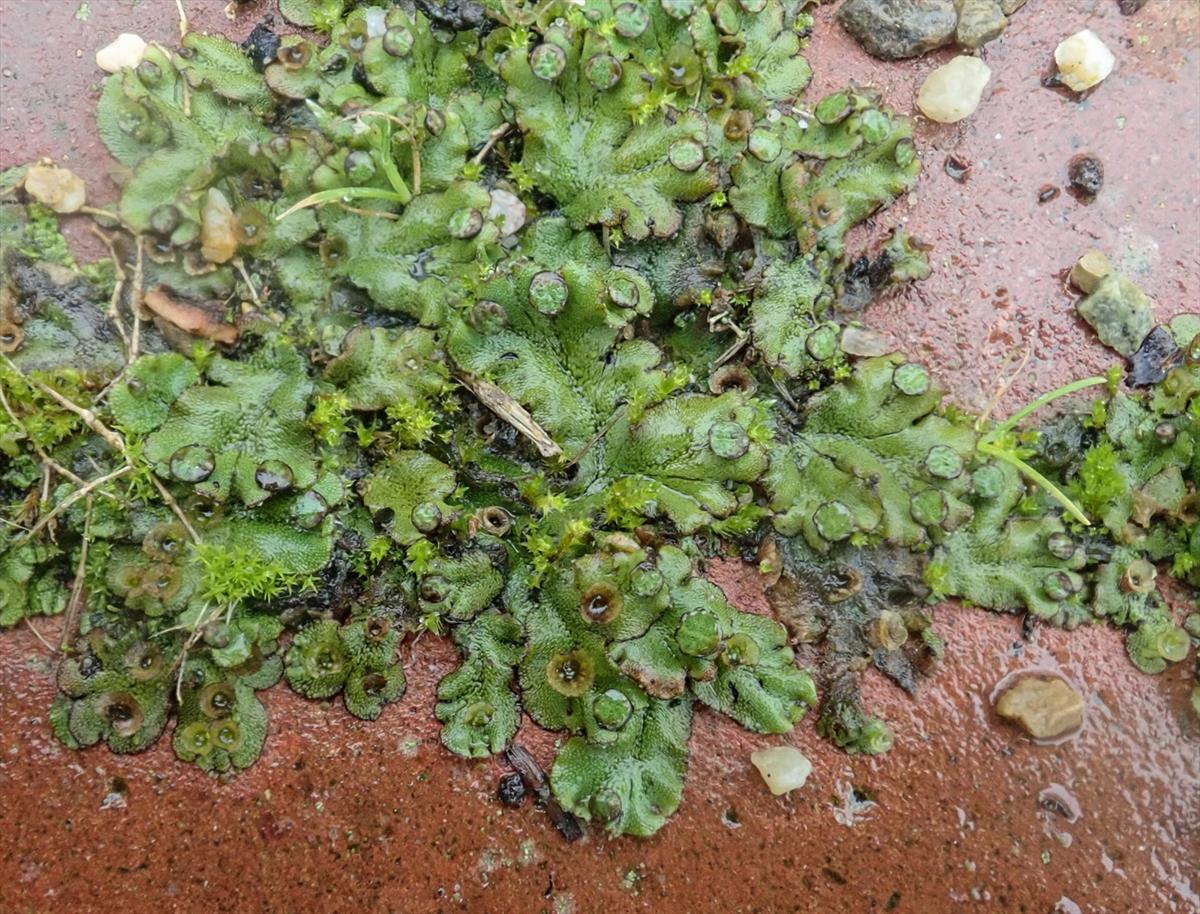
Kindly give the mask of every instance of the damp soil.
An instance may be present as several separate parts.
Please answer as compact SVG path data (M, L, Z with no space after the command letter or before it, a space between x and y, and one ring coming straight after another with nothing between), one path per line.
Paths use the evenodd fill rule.
M610 840L594 832L568 846L532 802L511 810L496 797L503 761L464 762L441 748L433 712L435 684L455 663L452 644L428 637L405 647L409 693L373 724L278 688L266 694L272 729L261 761L239 776L219 781L176 761L166 739L137 757L64 750L51 736L45 715L53 690L45 649L28 629L0 637L0 912L163 912L594 912L948 912L966 910L1151 914L1200 911L1200 725L1188 709L1189 671L1183 663L1154 678L1140 674L1127 662L1120 633L1097 626L1070 633L1041 629L1023 641L1021 619L943 605L934 624L949 646L944 667L914 701L877 674L867 673L865 699L895 729L896 746L881 759L850 758L818 738L809 719L787 738L815 763L808 785L786 797L772 798L749 762L751 751L781 740L752 735L704 710L698 713L682 810L655 838ZM1062 275L1079 253L1099 246L1152 296L1159 322L1200 302L1200 165L1200 5L1161 0L1126 18L1110 0L1031 0L985 53L995 79L979 112L957 126L919 125L926 164L918 190L858 236L864 242L898 224L934 246L932 278L873 307L867 321L931 363L965 407L984 407L999 376L1032 344L1031 357L999 411L1009 412L1042 390L1111 365L1112 357L1077 319ZM124 29L172 42L177 35L174 4L161 0L89 0L85 19L76 0L0 0L0 168L49 154L86 177L96 201L116 197L92 116L99 86L93 51ZM1039 746L993 714L989 697L1002 677L1024 669L1051 670L1072 680L1088 697L1082 732L1060 745ZM852 80L879 87L892 106L909 113L918 82L950 53L899 63L873 61L834 24L832 5L821 8L809 57L816 73L812 98ZM1084 26L1097 31L1118 55L1118 70L1086 100L1072 99L1039 86L1056 42ZM1065 193L1039 205L1042 185L1066 186L1070 159L1085 150L1104 161L1105 185L1089 207ZM246 2L234 23L224 17L225 0L186 0L193 26L244 39L272 4ZM744 610L770 611L753 572L731 560L712 564L710 574ZM556 737L527 724L519 740L548 766ZM939 166L949 154L970 166L963 185ZM38 620L43 637L56 644L57 620Z

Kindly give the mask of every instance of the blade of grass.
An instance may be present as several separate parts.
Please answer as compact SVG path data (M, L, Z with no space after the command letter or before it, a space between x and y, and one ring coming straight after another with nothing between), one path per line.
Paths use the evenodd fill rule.
M1063 492L1052 482L1014 454L983 439L976 447L981 452L1009 464L1045 491L1067 511L1085 526L1091 526L1091 522L1083 511Z
M314 206L357 199L375 199L405 205L412 199L406 188L402 191L370 187L346 187L344 188L333 188L315 193L299 201L283 213L276 217L276 221L281 221L290 215L300 210Z
M1075 381L1040 396L1028 404L1006 420L992 428L984 437L984 441L993 441L1016 426L1022 419L1044 406L1062 397L1090 387L1108 383L1109 378L1100 376L1093 376Z
M411 197L410 191L396 165L392 151L392 131L390 122L385 121L378 127L380 134L380 139L377 151L377 158L384 173L395 192ZM418 159L415 141L413 147L414 164ZM419 180L417 180L418 188L419 193Z

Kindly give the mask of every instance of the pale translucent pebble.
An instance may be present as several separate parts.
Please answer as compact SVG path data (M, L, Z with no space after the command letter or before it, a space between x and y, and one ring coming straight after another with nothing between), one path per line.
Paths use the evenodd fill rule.
M507 236L514 234L522 228L526 221L527 211L524 203L514 194L502 188L496 188L491 193L491 200L488 215L489 219L499 219L501 234Z
M207 192L202 212L201 233L201 254L212 263L226 263L236 254L238 246L237 232L238 220L225 196L218 189L210 188Z
M954 123L972 115L981 101L983 91L990 79L991 69L978 57L958 56L930 73L922 85L917 98L917 105L925 116L940 123Z
M758 770L767 786L774 795L783 795L804 785L812 771L812 762L793 746L775 746L752 752L751 761Z
M1116 58L1099 36L1086 28L1064 40L1055 49L1055 59L1062 82L1074 91L1081 92L1093 87L1105 79L1114 69Z
M385 34L387 30L386 16L387 14L386 10L376 7L369 7L364 10L364 16L368 38L379 37Z
M24 180L25 191L38 202L58 213L72 213L77 211L86 203L86 189L84 180L69 170L49 164L38 164L30 167Z
M122 33L113 42L96 52L96 63L99 68L109 73L115 73L126 67L131 68L138 66L142 61L147 45L146 41L136 34L128 33Z

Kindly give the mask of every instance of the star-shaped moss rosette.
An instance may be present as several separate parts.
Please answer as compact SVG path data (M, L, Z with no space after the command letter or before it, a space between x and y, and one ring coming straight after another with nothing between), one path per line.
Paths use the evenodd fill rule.
M969 519L972 512L963 499L970 485L968 469L974 454L976 434L970 426L936 413L943 394L924 367L897 355L860 362L851 378L813 397L806 405L803 425L789 444L775 446L766 478L777 530L787 535L802 534L815 549L828 549L830 544L856 537L873 537L886 542L913 547L937 540Z
M302 361L294 351L283 349L265 355L259 364L236 362L218 357L209 367L206 375L212 383L194 386L184 391L175 402L163 426L146 437L145 455L162 478L191 485L199 495L219 501L235 498L251 508L276 494L307 489L317 481L317 461L313 442L305 423L305 409L312 386Z
M332 620L321 620L298 631L287 652L285 672L289 686L309 698L329 698L341 692L347 710L359 718L370 720L378 718L386 704L397 701L403 696L407 681L397 657L401 634L387 616L375 615L340 626Z
M361 411L377 411L399 401L427 401L441 395L448 388L448 371L433 332L420 328L404 330L358 327L348 333L341 345L340 353L326 368L324 378L348 398L350 408Z
M599 223L632 239L672 236L681 223L680 203L700 199L719 188L716 164L706 159L706 123L700 111L683 109L670 122L659 112L641 122L634 115L647 101L649 90L642 66L632 59L623 64L605 54L585 58L587 33L552 25L537 45L516 43L500 56L499 69L523 134L524 148L521 165L539 190L561 201L563 212L577 229Z
M455 362L468 373L483 375L525 408L561 453L577 463L572 491L586 495L580 511L592 504L602 509L613 496L642 505L645 514L664 516L689 533L716 517L728 517L739 505L733 484L754 482L766 468L765 445L771 434L761 407L734 390L721 396L693 395L670 396L688 378L664 371L662 352L646 340L623 338L633 321L650 310L654 298L644 278L630 269L613 267L593 235L573 232L563 220L541 220L527 241L525 257L477 292L479 299L466 320L452 330L447 347Z

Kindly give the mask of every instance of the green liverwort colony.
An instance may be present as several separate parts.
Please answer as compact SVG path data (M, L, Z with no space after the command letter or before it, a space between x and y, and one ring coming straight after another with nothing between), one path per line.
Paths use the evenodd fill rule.
M943 654L929 606L945 596L1070 627L1100 619L1128 628L1130 659L1151 674L1185 658L1200 633L1200 618L1176 619L1157 591L1168 573L1181 593L1200 584L1200 326L1186 317L1156 331L1169 343L1160 378L1135 392L1115 375L1070 386L1093 393L1041 428L964 416L922 364L871 349L855 319L877 294L929 274L922 247L899 232L875 255L849 253L845 233L912 187L921 168L910 125L864 88L806 99L809 14L802 0L594 0L374 7L349 0L280 0L281 12L305 34L256 33L244 49L221 37L188 32L175 52L152 43L139 64L106 78L98 130L125 175L120 200L106 210L56 202L91 219L113 256L80 268L58 231L42 164L0 175L0 229L6 278L0 303L0 625L64 615L52 729L66 745L141 751L170 730L177 757L214 773L248 767L262 751L270 723L258 693L278 682L372 720L406 691L399 645L443 635L460 647L462 663L439 683L436 712L448 750L482 758L512 745L524 715L565 737L549 778L560 805L616 834L653 834L680 805L694 710L704 705L757 732L784 734L814 708L823 734L850 752L885 752L892 732L862 706L858 676L871 663L912 691ZM780 620L739 610L703 574L705 560L724 554L756 561Z

